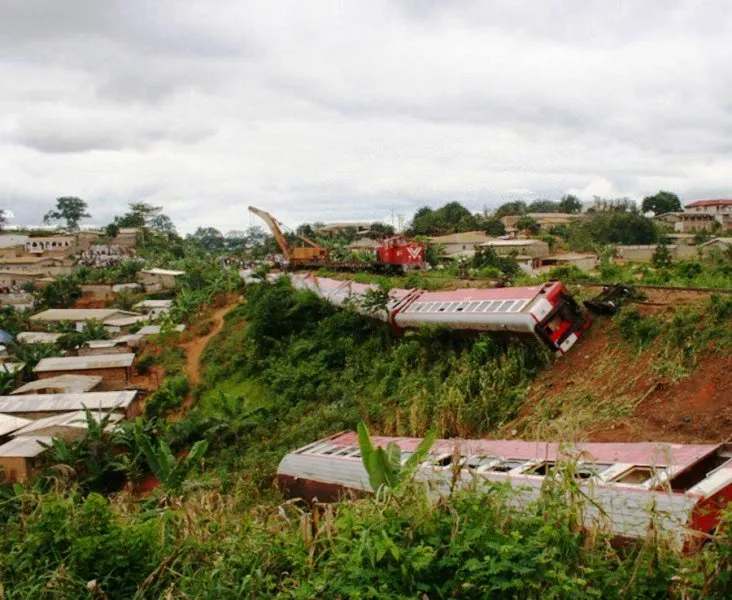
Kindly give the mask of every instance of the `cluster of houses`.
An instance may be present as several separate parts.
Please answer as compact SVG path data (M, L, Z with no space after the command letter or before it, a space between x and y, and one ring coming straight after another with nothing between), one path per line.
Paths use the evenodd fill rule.
M599 264L597 255L590 253L566 253L552 254L549 245L541 239L521 239L515 226L521 216L512 214L501 219L506 229L506 236L492 237L481 231L473 231L430 237L430 242L439 246L446 258L471 258L479 249L492 248L498 255L513 255L524 270L533 274L540 274L560 265L573 266L587 272L591 271ZM711 254L717 250L726 250L732 247L732 237L725 237L724 232L732 231L732 200L705 200L688 204L683 212L662 214L652 218L658 223L673 228L674 232L665 234L672 259L679 260L690 259ZM585 218L585 214L547 213L528 213L537 224L540 232L547 233L557 226L570 224L575 220ZM651 245L620 245L616 247L616 258L621 261L650 262L657 246ZM720 237L714 237L698 245L697 234L702 231L721 231ZM354 243L368 245L368 241Z
M16 232L8 232L0 234L0 294L20 294L27 284L31 284L35 288L39 288L53 281L54 277L71 273L75 265L102 266L110 265L130 257L137 241L138 228L124 228L119 230L117 236L110 240L103 240L103 231L88 231L42 236L21 234ZM22 303L18 299L0 298L10 304Z
M141 403L149 388L150 382L136 376L134 359L150 336L159 334L161 327L154 322L170 311L172 300L148 300L134 304L135 312L113 308L95 309L48 309L31 316L32 330L19 333L14 340L21 343L55 344L62 334L50 331L60 324L72 324L76 330L82 330L88 322L100 323L112 335L111 339L89 340L73 351L41 359L32 370L8 355L8 348L12 348L13 337L0 330L0 341L6 344L0 348L0 370L14 378L15 388L0 397L0 476L13 481L27 480L38 469L44 453L54 437L70 440L84 435L88 425L87 415L99 423L106 418L106 426L113 429L122 420L133 418L141 413ZM182 332L183 325L175 328Z

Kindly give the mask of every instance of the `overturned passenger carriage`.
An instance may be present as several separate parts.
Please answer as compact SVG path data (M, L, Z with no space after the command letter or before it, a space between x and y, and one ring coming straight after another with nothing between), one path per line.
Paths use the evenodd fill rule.
M293 274L292 280L294 287L300 290L309 290L339 307L348 303L361 313L380 318L401 329L414 328L426 325L439 325L458 330L468 330L533 336L554 351L563 354L570 349L589 325L589 320L561 282L551 282L534 286L485 289L466 289L432 292L419 289L391 289L385 310L376 312L366 310L363 302L370 290L379 289L376 285L337 280L309 274Z
M458 488L474 485L487 487L497 483L509 484L515 491L509 501L520 508L537 499L546 478L555 474L558 463L567 461L566 475L575 478L582 493L577 501L582 503L584 523L588 528L598 524L616 537L635 538L645 536L652 526L663 530L679 547L692 546L707 538L719 524L722 511L732 498L732 449L729 445L699 444L689 445L662 443L590 443L571 446L542 442L443 439L435 442L427 459L418 465L415 478L428 483L433 494L446 494L456 477ZM334 501L346 494L364 495L373 491L362 463L357 434L352 432L342 432L288 453L279 464L277 477L280 487L288 497L322 501ZM408 459L422 440L418 438L372 437L373 444L384 446L394 441L401 450L402 463Z

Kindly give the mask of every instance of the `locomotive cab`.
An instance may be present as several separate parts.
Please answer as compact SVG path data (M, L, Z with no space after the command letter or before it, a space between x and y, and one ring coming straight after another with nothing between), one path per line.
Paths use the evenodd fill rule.
M569 294L561 283L555 282L542 291L544 295L534 306L531 311L532 316L536 319L535 334L551 348L563 354L567 352L579 338L579 334L590 325L590 321L583 313L579 305Z

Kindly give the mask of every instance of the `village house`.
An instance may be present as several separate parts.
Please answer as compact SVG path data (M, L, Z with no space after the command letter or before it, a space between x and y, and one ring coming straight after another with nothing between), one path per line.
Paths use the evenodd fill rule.
M73 269L73 265L61 258L48 256L22 256L14 258L0 258L0 272L14 271L17 272L39 273L45 276L52 276L69 274Z
M107 340L92 340L88 341L81 347L77 351L78 356L86 356L108 354L113 354L136 353L139 348L145 344L145 336L133 334Z
M39 255L46 254L57 257L65 257L74 253L77 247L76 238L72 235L56 235L45 237L29 237L24 244L25 251L30 254Z
M15 268L3 268L0 265L0 288L9 292L19 292L26 285L32 285L39 288L39 283L46 275L41 271L37 271Z
M118 319L126 317L140 317L141 315L133 312L112 308L107 309L48 309L30 317L30 321L36 323L52 323L75 322L77 330L80 330L86 322L93 321L97 321L106 325L109 321L114 322Z
M23 256L25 254L24 245L29 236L25 235L6 233L0 233L0 258L11 258Z
M732 199L714 199L712 200L701 200L687 204L684 208L684 214L692 214L712 216L722 227L726 231L732 230Z
M105 419L109 422L106 427L109 430L115 429L117 423L124 418L121 414L98 411L89 409L68 413L64 413L33 420L10 435L13 437L40 436L63 439L69 441L83 436L88 427L87 414L98 423Z
M482 231L469 231L467 232L457 233L440 236L433 236L429 238L430 243L438 245L442 248L444 255L449 258L466 257L472 257L480 244L493 239Z
M167 289L173 289L177 286L176 278L186 273L182 271L161 269L156 268L144 269L140 272L139 278L146 291L150 292L159 291Z
M549 272L553 268L560 266L574 267L582 271L589 273L595 269L599 261L597 254L584 253L568 253L566 254L553 255L541 260L541 266L534 272L541 274Z
M64 335L60 333L37 332L25 331L17 334L16 339L20 342L27 343L54 344Z
M674 226L674 231L679 233L705 231L711 231L719 227L719 223L713 214L699 213L681 213L677 216L677 220Z
M0 472L5 479L11 482L21 482L29 480L37 471L40 466L40 456L52 442L52 438L47 436L21 436L12 439L0 447Z
M89 392L100 386L103 381L102 377L98 376L66 375L41 379L27 383L9 393L12 395L43 394L76 393Z
M478 245L482 248L492 248L497 254L505 256L513 254L520 256L530 257L536 259L543 259L549 257L549 247L548 243L542 240L530 239L515 239L513 240L489 240Z
M0 414L10 415L33 420L70 412L82 411L86 409L104 412L116 412L122 415L127 419L132 419L141 414L142 410L142 398L136 390L116 391L79 393L33 394L15 396L0 396Z
M659 245L618 245L616 248L616 256L624 261L639 262L650 262ZM669 251L672 260L685 260L695 258L697 254L697 250L695 246L673 244L669 244L665 246Z
M11 434L32 422L29 419L17 416L0 413L0 444L8 441L10 434Z
M170 310L173 304L173 300L165 299L148 299L137 303L133 307L133 309L150 316L151 319L154 320L170 312Z
M678 220L678 216L683 213L679 212L665 212L651 217L652 221L659 225L664 225L673 228Z
M574 220L581 219L583 216L579 214L561 213L562 212L550 213L544 213L535 212L519 215L508 215L499 219L506 228L515 228L519 220L523 217L529 217L536 221L541 232L546 232L559 225L570 225Z
M732 246L732 237L716 237L700 245L700 251L702 255L707 257L716 254L720 254L729 251Z
M66 374L96 376L101 376L103 380L98 389L103 391L118 390L124 389L131 381L133 374L133 369L132 365L135 357L135 353L126 353L122 354L110 354L72 357L54 357L42 359L33 370L41 380Z
M141 234L141 228L120 228L112 242L112 244L120 246L124 248L134 248L137 244L138 234Z

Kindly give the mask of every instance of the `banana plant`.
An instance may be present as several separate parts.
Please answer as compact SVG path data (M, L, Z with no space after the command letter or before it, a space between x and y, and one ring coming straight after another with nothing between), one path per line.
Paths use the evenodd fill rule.
M187 455L176 458L166 441L160 437L156 445L152 442L150 436L140 430L136 430L137 443L144 454L150 468L160 482L163 489L172 494L179 494L188 475L205 454L208 448L208 440L201 440L194 443Z
M401 465L401 450L397 444L393 442L389 443L385 449L379 446L375 447L365 424L362 420L358 425L358 436L362 462L369 477L369 481L374 492L385 486L392 489L397 487L402 483L409 480L420 463L424 461L436 439L436 431L428 432L413 454Z

